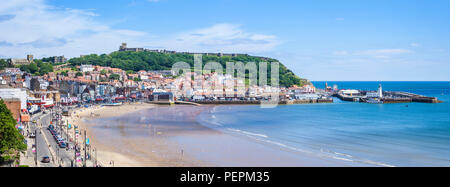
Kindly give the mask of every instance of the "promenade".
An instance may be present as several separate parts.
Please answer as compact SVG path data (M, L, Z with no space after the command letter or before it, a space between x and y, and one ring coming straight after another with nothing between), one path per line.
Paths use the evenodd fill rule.
M91 159L87 159L84 163L84 158L90 157L92 150L88 149L90 152L86 152L86 157L84 154L84 139L80 138L75 138L74 128L69 129L61 116L62 110L58 109L54 109L47 111L47 114L39 113L32 116L30 124L25 127L24 134L27 144L27 148L26 152L21 154L20 163L19 165L25 165L31 167L95 167L95 161ZM57 142L53 137L48 128L52 124L56 130L63 138L65 138L69 148L60 148ZM43 163L42 160L47 155L50 159L50 163ZM35 134L35 138L30 136L33 132ZM78 150L78 154L74 153L76 148ZM77 163L75 158L79 158Z

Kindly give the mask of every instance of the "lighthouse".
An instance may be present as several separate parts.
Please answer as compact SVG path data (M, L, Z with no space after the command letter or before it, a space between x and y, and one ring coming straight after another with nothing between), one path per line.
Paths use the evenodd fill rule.
M377 92L378 98L383 98L383 96L382 85L380 84Z

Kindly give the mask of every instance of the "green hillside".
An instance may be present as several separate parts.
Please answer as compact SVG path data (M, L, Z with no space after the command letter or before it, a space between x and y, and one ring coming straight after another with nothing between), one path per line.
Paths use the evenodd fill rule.
M143 51L145 52L121 52L117 51L110 54L104 54L100 55L94 54L70 59L69 62L72 66L84 64L88 64L104 66L108 66L125 70L131 70L135 71L146 70L170 70L175 62L185 62L190 64L192 68L194 65L194 56L190 54L174 54L151 52ZM203 55L203 63L205 64L212 61L219 62L226 70L226 62L241 62L245 63L250 62L256 62L258 66L258 62L273 62L279 60L273 59L265 59L257 57L242 55L233 57L229 56L222 56L222 57L210 55ZM297 76L290 70L280 63L280 85L288 87L293 85L297 85L301 86L308 83L307 79L302 79ZM270 74L270 64L268 64L268 77ZM268 80L270 83L270 78Z

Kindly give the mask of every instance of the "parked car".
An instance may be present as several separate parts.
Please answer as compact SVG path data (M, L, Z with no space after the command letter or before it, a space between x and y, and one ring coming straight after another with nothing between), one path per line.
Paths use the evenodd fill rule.
M32 133L28 136L31 138L36 138L36 137L35 133Z
M43 158L42 156L42 161L40 162L45 163L50 163L50 158L48 156L44 156Z
M59 145L60 148L66 148L67 146L65 142L60 142Z

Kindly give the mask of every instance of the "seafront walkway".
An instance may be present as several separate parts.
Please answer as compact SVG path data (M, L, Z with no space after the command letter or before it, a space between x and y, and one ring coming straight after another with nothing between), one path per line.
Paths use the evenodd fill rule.
M58 144L54 139L47 127L51 124L55 125L59 122L53 118L53 114L58 111L56 110L48 114L39 113L34 115L31 120L32 122L26 126L24 135L27 142L27 149L25 152L20 154L20 160L19 165L33 167L83 167L84 162L74 162L75 155L74 142L68 140L74 140L74 139L71 133L66 133L68 129L66 125L59 125L59 132L61 136L66 137L71 148L70 149L60 148ZM87 167L94 167L96 162L89 159L85 162ZM50 163L45 163L41 162L43 157L46 156L50 157ZM85 158L84 151L80 151L81 155L78 155L78 158ZM83 140L77 139L77 144L82 147ZM36 137L29 137L33 133Z

